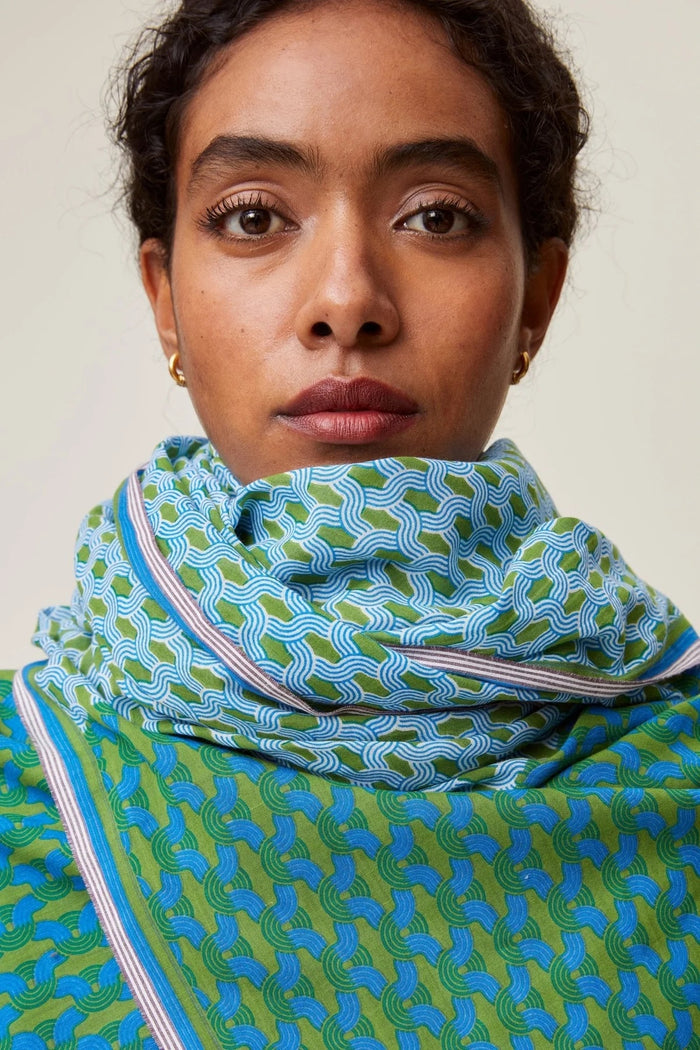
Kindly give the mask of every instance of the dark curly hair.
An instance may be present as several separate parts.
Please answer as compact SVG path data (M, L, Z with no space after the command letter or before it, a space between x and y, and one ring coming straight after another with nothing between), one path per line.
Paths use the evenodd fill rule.
M509 119L518 187L523 238L528 258L534 260L543 241L555 236L571 244L581 210L576 176L578 155L587 140L589 120L570 70L557 51L551 32L524 0L398 0L428 12L444 28L456 52L487 79ZM144 30L116 79L117 111L111 126L114 139L125 153L124 197L141 242L152 237L161 239L167 254L171 245L175 216L174 172L182 114L202 79L226 45L277 13L312 7L324 0L184 0L161 25Z

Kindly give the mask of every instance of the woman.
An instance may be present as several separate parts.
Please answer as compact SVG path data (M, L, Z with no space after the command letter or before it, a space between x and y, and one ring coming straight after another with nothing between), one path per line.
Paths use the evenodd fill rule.
M692 1046L698 1019L697 804L700 641L677 608L637 579L605 537L578 520L562 518L514 445L487 442L511 384L521 381L544 338L559 295L576 221L575 164L586 128L571 76L522 2L248 2L236 6L187 3L162 26L131 71L117 130L130 158L129 203L140 236L143 279L172 379L187 388L209 439L173 438L82 524L73 604L43 612L38 634L47 659L6 681L2 1032L9 1045L212 1047Z

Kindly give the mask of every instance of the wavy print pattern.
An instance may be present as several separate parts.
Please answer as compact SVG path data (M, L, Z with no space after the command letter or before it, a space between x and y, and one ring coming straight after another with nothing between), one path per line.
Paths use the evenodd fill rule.
M146 470L128 480L113 503L95 509L82 526L76 562L77 591L70 611L60 608L42 614L38 638L50 658L40 683L60 696L78 723L84 725L95 693L151 729L166 721L174 732L261 755L359 785L406 790L450 790L476 782L501 787L538 781L541 755L559 753L580 704L587 704L595 724L577 744L579 758L615 735L630 717L647 718L670 696L665 680L700 662L698 638L674 606L635 577L608 540L581 522L560 518L540 482L512 444L498 443L477 464L407 459L303 469L240 487L206 442L183 438L159 446ZM635 706L636 715L611 719L605 706Z
M400 460L308 470L239 487L206 444L181 438L160 447L148 467L82 525L76 560L77 591L70 607L45 611L38 634L48 661L16 677L13 696L49 779L51 799L7 698L4 798L13 815L0 828L0 875L9 904L0 914L0 1039L12 1050L55 1046L230 1050L439 1050L518 1050L606 1048L696 1050L700 1025L700 687L696 635L673 605L638 581L606 539L580 522L559 518L538 480L511 445L497 445L476 465Z
M695 1050L700 1019L700 790L698 678L693 696L632 731L596 759L574 764L543 789L405 793L352 788L207 743L195 746L167 733L145 732L97 701L85 734L64 714L50 715L36 685L37 672L14 688L25 718L31 706L53 731L43 736L43 761L54 770L63 756L72 765L55 795L82 797L91 775L93 843L75 837L76 858L141 1013L120 997L119 1011L145 1018L160 1050L303 1047L388 1049L474 1047L486 1050L679 1047ZM65 1001L80 995L85 1010L85 983L66 983L41 986L46 1016L62 1017ZM113 869L116 861L127 906L101 911L103 884L90 882L96 868ZM123 959L118 950L129 921L148 937L151 961L145 970L139 952ZM38 960L61 931L29 925L24 956ZM18 983L0 989L0 1004L12 994L15 1014L4 1013L8 1040L22 1032L22 996ZM162 1019L184 1010L192 1034L164 1031ZM101 1025L100 1014L78 1015L86 1039ZM115 974L105 965L98 975L109 1003ZM88 972L87 960L97 951L86 943L73 965ZM139 1048L148 1042L127 1042L114 1025L112 1046ZM103 835L109 837L109 856L98 852ZM141 998L146 977L158 990Z

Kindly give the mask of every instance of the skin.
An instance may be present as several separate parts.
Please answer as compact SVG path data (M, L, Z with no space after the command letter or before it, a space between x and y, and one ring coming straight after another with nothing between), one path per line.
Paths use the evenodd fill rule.
M542 343L564 279L567 253L561 240L544 242L537 265L526 266L507 120L487 82L453 53L441 28L422 12L376 0L344 0L343 4L323 3L306 12L274 16L233 44L199 88L185 111L176 172L176 222L169 260L158 240L146 241L141 251L142 275L166 358L178 351L192 401L205 430L229 468L243 483L295 467L407 455L474 461L483 451L499 416L522 350L534 356ZM416 407L406 428L350 443L296 430L284 410L299 393L327 377L376 379L411 398ZM313 155L315 170L284 164L278 158L199 160L204 151L220 136L250 136L284 142ZM418 141L467 139L492 163L489 174L470 161L457 164L440 154L380 170L375 162L380 151Z

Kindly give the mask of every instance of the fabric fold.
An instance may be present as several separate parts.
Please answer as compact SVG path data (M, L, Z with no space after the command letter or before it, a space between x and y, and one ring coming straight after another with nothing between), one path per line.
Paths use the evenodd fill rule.
M130 990L160 1050L361 1045L369 1050L480 1046L587 1045L682 1045L698 1019L700 714L697 635L676 608L637 578L606 538L583 523L560 517L535 474L512 445L500 442L475 464L409 459L307 469L239 487L206 441L182 438L160 445L150 462L84 521L78 541L74 601L41 614L37 638L48 658L15 677L16 706L38 752L85 884Z
M493 786L526 785L542 750L557 751L579 706L592 705L605 734L617 732L603 707L664 703L673 677L700 663L700 641L676 607L637 579L608 539L579 521L559 517L541 482L511 443L497 442L477 464L403 458L308 468L240 486L205 440L181 438L159 445L148 465L128 479L111 503L96 509L83 523L76 561L77 590L70 610L59 608L43 613L37 638L50 658L38 681L61 698L78 724L86 724L96 695L122 713L152 727L167 721L174 733L245 750L356 784L407 790L451 790L487 778Z

